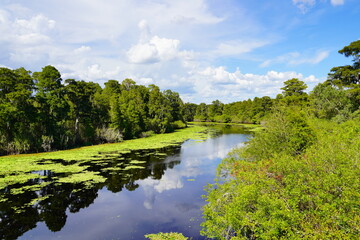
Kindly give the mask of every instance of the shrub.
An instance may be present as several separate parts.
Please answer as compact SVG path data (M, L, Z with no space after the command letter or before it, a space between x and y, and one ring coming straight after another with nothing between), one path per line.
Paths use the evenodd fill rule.
M171 123L173 129L180 129L185 128L187 127L186 123L182 122L184 121L179 120Z
M44 136L44 135L40 138L42 139L42 143L41 146L45 152L47 152L51 151L52 147L53 142L54 144L54 140L53 136Z
M149 137L155 134L155 132L150 130L151 131L142 132L140 135L141 138L144 138Z
M208 186L206 199L208 203L204 208L204 219L202 234L210 238L227 239L356 239L360 232L359 228L360 222L360 204L359 200L360 190L360 168L359 164L360 156L360 126L359 121L351 121L338 125L328 121L312 120L306 127L302 124L296 127L268 128L266 134L257 134L245 149L233 151L220 165L218 182ZM310 124L312 128L312 133L317 137L313 139L313 144L308 145L299 152L288 151L280 146L290 144L290 148L294 144L286 132L290 130L295 131L296 140L304 142L300 129L307 133ZM270 140L281 140L279 144L264 143ZM265 144L265 154L257 145L261 143ZM277 135L284 129L289 129L282 133L282 137ZM288 143L284 143L283 138L288 139ZM259 157L253 157L258 151ZM300 145L295 143L295 149ZM277 136L270 138L270 134Z
M118 130L114 128L109 128L104 127L96 129L96 134L98 139L102 142L112 143L116 142L120 142L123 140L123 136L121 132Z

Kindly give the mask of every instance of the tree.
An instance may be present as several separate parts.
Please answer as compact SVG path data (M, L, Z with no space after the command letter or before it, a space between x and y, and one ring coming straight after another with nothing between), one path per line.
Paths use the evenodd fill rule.
M196 111L196 115L194 116L194 120L197 121L204 121L208 120L208 106L204 103L200 103L197 107Z
M210 118L215 118L213 117L218 116L222 115L223 111L224 104L219 101L220 100L216 100L212 102L208 107L208 114Z
M60 72L54 66L45 66L41 72L34 72L33 77L36 83L35 85L37 90L35 98L36 102L35 104L38 111L37 128L38 128L37 137L38 141L42 139L44 144L44 139L53 139L54 147L59 148L63 148L65 143L64 142L67 138L65 132L65 122L70 107L65 99L65 93Z
M96 109L94 105L94 96L96 93L101 91L101 87L97 84L92 82L78 81L73 80L75 79L68 79L64 82L67 84L65 88L66 97L69 103L70 107L70 113L69 111L70 118L74 123L74 133L75 137L74 142L78 144L85 142L90 142L94 141L95 134L95 130L99 123L98 121L100 117L97 116Z
M349 88L358 88L360 81L360 40L358 40L353 42L349 45L338 51L339 53L344 55L347 57L353 57L352 62L353 60L353 65L348 65L336 67L332 68L328 76L328 80L327 81L334 85Z
M163 93L163 94L170 106L171 110L172 120L175 121L184 121L183 114L183 106L184 106L183 102L180 97L179 93L171 91L172 90L165 90Z
M167 132L171 130L171 123L173 120L172 112L173 110L168 99L161 93L159 87L158 87L154 85L150 85L149 87L150 89L149 100L148 104L149 114L150 129L157 133L162 133Z
M41 72L34 72L33 76L36 81L37 90L42 93L48 93L56 90L60 88L61 86L61 81L62 81L60 72L54 67L50 65L43 67Z
M121 85L121 93L117 102L118 106L115 106L114 110L118 111L117 120L120 122L114 122L113 124L115 128L122 131L126 139L137 137L139 136L141 132L145 131L147 124L146 108L147 109L145 98L146 99L148 94L145 86L137 86L133 80L129 79L125 79Z
M307 87L305 83L296 78L293 78L291 79L284 82L285 87L281 88L283 90L283 94L285 97L290 96L298 96L306 94L304 91Z
M315 113L318 118L332 119L336 117L340 120L339 118L347 119L349 116L351 108L351 102L346 91L333 86L326 83L320 83L315 87L311 93L312 106L314 107Z
M30 124L35 121L34 110L32 103L33 100L32 93L34 87L34 83L29 71L27 71L23 68L12 70L5 68L0 68L0 136L0 144L4 146L0 147L0 148L10 153L18 153L30 150L30 142L32 142L31 133L32 129Z
M196 113L196 111L197 105L193 103L185 103L184 106L183 115L184 113L184 120L187 121L194 121L194 117Z

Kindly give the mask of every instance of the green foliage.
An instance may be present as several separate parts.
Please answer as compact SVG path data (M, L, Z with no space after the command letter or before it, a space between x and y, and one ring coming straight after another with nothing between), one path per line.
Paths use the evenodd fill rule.
M306 84L302 81L296 78L294 78L284 82L285 87L281 88L283 90L283 94L285 97L290 96L298 96L303 95L305 94L304 90L308 89L307 88Z
M277 110L270 116L266 119L264 124L265 128L264 131L257 133L251 144L245 147L244 154L246 158L255 161L261 159L265 159L272 158L274 154L283 153L295 156L302 153L308 146L312 144L315 139L313 127L310 125L305 113L297 108L281 108Z
M360 40L358 40L353 42L349 45L338 51L340 54L344 54L347 57L353 57L353 65L340 66L332 68L328 76L328 82L332 84L337 86L341 86L349 88L358 88L360 81L360 61L359 57L360 47Z
M171 114L173 110L173 109L170 104L169 95L168 98L163 95L158 87L154 85L150 85L150 92L148 105L149 113L149 119L150 117L149 124L149 128L155 132L156 133L162 133L169 132L171 128L171 122L173 121L173 117ZM177 103L172 103L175 104Z
M121 84L116 80L109 80L103 89L97 83L67 79L63 86L60 72L54 66L45 66L42 71L33 73L22 68L14 70L0 67L0 155L26 152L49 151L85 145L110 142L118 142L124 139L138 138L144 132L152 131L156 133L161 133L174 131L174 129L186 127L184 112L184 105L178 93L168 90L161 92L157 86L153 85L148 87L137 85L132 79L125 79Z
M204 208L205 221L202 225L204 236L222 239L355 239L360 233L358 226L360 222L359 211L360 181L359 177L360 169L358 163L360 156L360 124L356 121L349 121L340 125L314 119L310 120L303 117L300 124L296 122L297 127L289 127L281 128L280 125L287 125L286 119L291 122L295 116L282 116L274 115L279 124L274 122L267 126L266 132L259 132L245 149L237 149L224 160L219 169L219 182L208 186L207 204ZM293 140L283 141L283 136L288 139L292 139L286 136L295 136L297 143ZM314 136L308 141L309 126L312 126L311 131ZM301 151L289 151L288 148L297 150L298 146L302 146ZM260 143L264 144L265 151L259 147ZM278 143L268 143L273 140ZM304 126L304 121L309 123Z
M177 121L173 122L172 121L171 125L173 129L179 129L186 128L187 126L187 124L180 120Z
M103 156L113 154L117 156L122 153L127 153L131 150L158 149L164 148L170 146L178 145L188 139L195 139L202 140L208 136L204 133L207 128L199 126L192 126L172 133L152 135L146 138L127 140L119 143L95 145L76 149L45 153L4 156L0 157L0 186L0 190L10 184L23 183L30 179L39 178L39 174L33 174L32 172L41 171L45 169L57 173L78 174L75 178L84 177L89 180L97 172L88 172L84 175L79 173L84 173L87 167L82 163L91 162L96 162L105 157ZM67 164L58 163L51 161L45 161L45 159L61 159ZM63 180L70 181L71 179Z
M153 234L149 234L145 235L145 237L151 240L187 240L188 238L183 236L181 233L175 233L173 232L169 233L165 233L159 232L161 233Z
M193 121L194 121L194 117L196 113L196 111L197 105L193 103L185 103L183 109L183 114L184 120L188 122Z
M325 83L317 85L311 93L312 106L314 107L315 114L317 118L331 119L338 118L336 119L344 118L345 120L349 118L351 107L351 102L346 91Z

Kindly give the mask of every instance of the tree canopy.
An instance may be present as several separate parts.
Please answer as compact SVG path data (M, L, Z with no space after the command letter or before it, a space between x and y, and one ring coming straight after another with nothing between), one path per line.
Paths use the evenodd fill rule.
M96 83L71 79L63 80L59 71L54 66L44 66L41 71L32 73L22 68L13 70L6 68L0 68L0 154L45 151L68 148L76 146L108 142L113 142L149 135L145 132L163 133L172 131L176 128L185 126L184 105L178 93L168 90L162 91L155 85L148 86L138 85L132 79L125 79L120 83L116 80L107 81L104 88Z

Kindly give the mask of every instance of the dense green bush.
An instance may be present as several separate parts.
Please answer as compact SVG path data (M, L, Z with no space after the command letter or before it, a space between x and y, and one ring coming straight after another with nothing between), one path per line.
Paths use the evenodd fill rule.
M206 199L208 203L204 208L204 220L202 234L211 237L222 239L356 239L360 233L360 170L359 166L360 154L360 126L359 121L349 121L339 125L329 121L301 119L293 122L291 114L278 113L272 120L267 122L267 130L256 136L245 149L237 149L224 160L220 167L218 182L208 187Z

